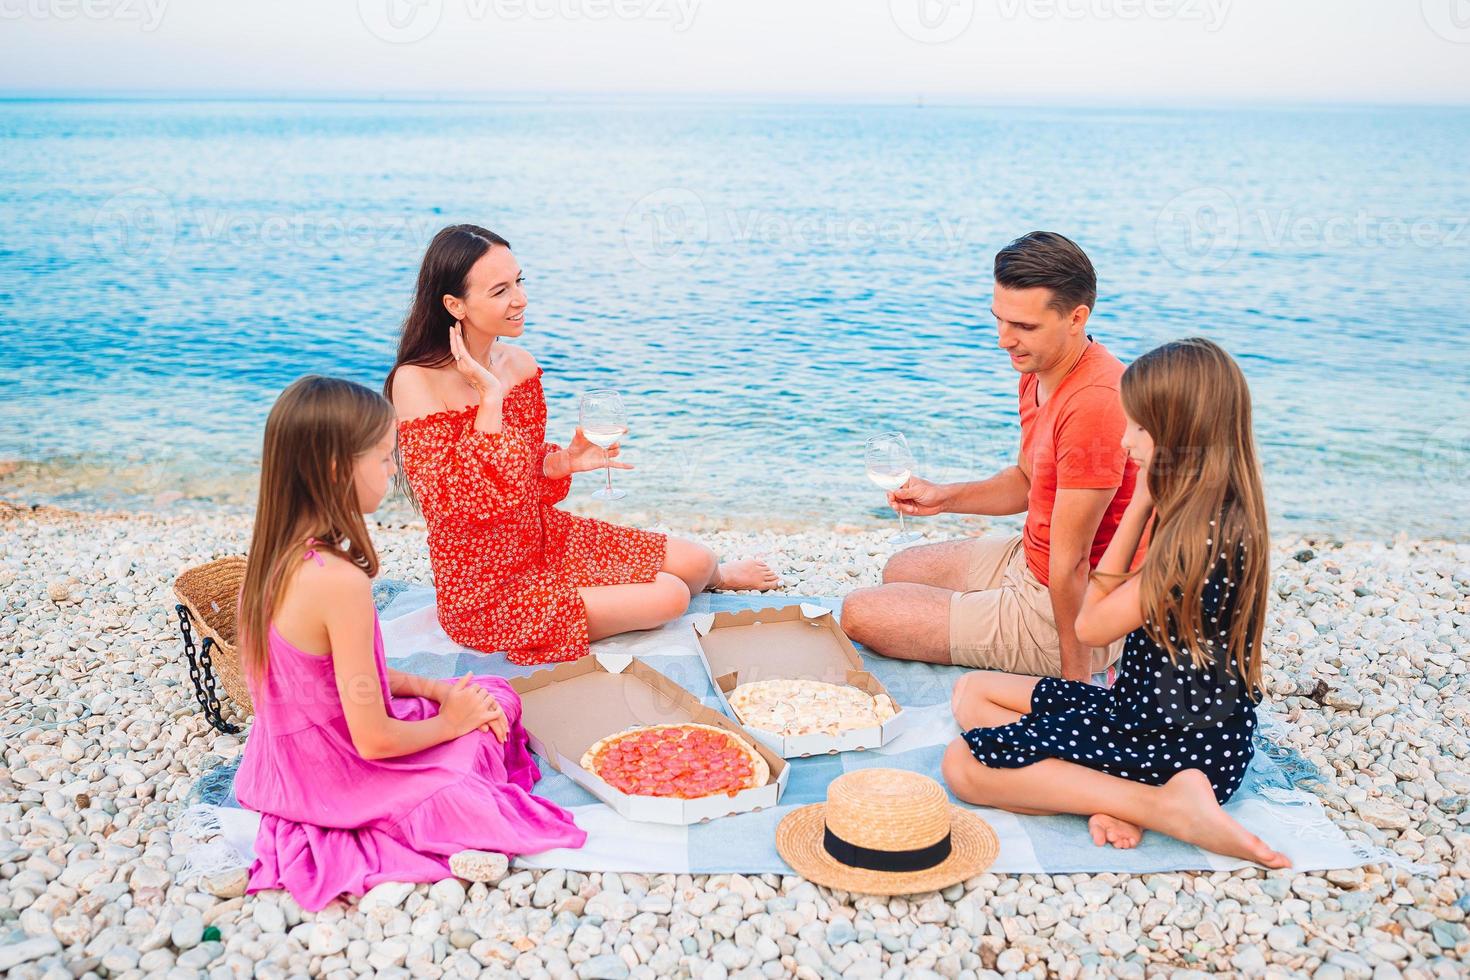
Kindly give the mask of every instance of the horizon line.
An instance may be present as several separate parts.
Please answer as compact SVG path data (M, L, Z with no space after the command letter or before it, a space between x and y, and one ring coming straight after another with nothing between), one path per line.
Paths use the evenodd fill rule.
M459 104L614 103L745 104L945 109L951 108L1083 110L1232 110L1251 109L1277 111L1375 109L1434 110L1470 110L1470 102L1454 102L1287 100L1145 100L1123 101L998 100L947 93L916 93L910 96L870 93L837 94L757 93L676 93L631 91L611 93L548 90L492 94L464 92L454 93L403 92L365 93L247 92L155 92L107 93L87 91L33 91L0 89L0 103L91 103L202 103Z

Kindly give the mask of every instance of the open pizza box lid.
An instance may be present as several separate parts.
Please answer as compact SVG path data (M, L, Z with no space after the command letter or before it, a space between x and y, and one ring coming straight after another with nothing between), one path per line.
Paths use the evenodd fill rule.
M883 684L864 667L860 656L830 610L804 603L782 607L709 614L696 617L693 626L698 649L725 711L738 720L738 715L729 704L728 695L742 683L771 679L807 679L855 687L871 695L889 694ZM876 748L889 742L906 730L913 716L894 700L898 713L880 725L841 731L838 735L818 734L785 736L748 725L746 731L785 758Z
M723 794L691 800L630 795L619 791L579 764L583 755L597 740L632 727L664 724L697 723L726 730L750 743L750 737L737 725L646 664L625 654L592 655L509 681L522 700L522 720L534 752L629 820L686 826L719 817L776 806L789 778L789 768L780 756L756 742L754 746L771 768L768 784L739 792L733 797Z

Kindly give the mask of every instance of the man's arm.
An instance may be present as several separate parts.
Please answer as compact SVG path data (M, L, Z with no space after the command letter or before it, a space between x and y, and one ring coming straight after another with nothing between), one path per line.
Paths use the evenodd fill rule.
M948 512L996 516L1012 515L1026 512L1030 482L1020 467L1013 465L986 480L945 485Z
M1060 646L1062 678L1086 682L1091 678L1091 649L1081 644L1076 634L1076 622L1087 586L1091 547L1102 519L1117 489L1058 489L1052 513L1048 585Z
M987 480L948 484L934 484L916 477L889 495L890 505L908 515L927 516L939 513L962 513L997 516L1026 512L1030 485L1029 477L1020 466L1010 466Z

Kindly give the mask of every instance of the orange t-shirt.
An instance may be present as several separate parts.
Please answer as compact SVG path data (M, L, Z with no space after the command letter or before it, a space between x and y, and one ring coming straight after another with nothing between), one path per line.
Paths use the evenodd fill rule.
M1058 489L1117 489L1092 542L1089 564L1094 568L1106 550L1132 495L1137 468L1120 446L1126 423L1119 394L1123 363L1089 336L1089 345L1077 363L1041 406L1037 404L1038 378L1030 373L1020 378L1019 395L1022 436L1021 454L1030 465L1030 484L1023 541L1028 566L1040 584L1048 584L1052 513Z

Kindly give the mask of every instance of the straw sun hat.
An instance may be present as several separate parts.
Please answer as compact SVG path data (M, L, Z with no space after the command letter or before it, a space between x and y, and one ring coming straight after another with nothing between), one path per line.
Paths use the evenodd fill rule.
M842 891L878 895L899 895L939 890L978 874L996 859L999 841L991 827L972 812L950 804L943 788L933 779L912 771L872 768L845 773L830 784L826 803L805 806L786 815L777 828L776 843L779 854L799 874L816 883Z

